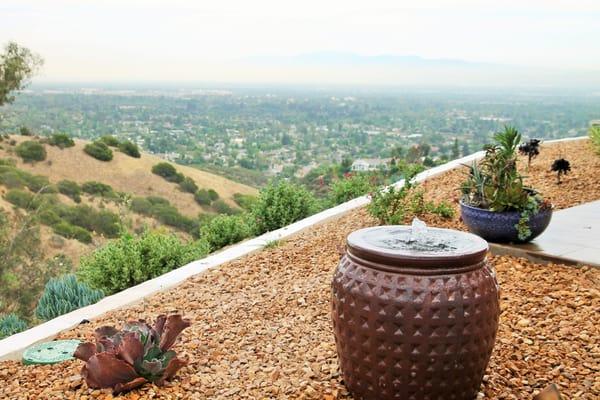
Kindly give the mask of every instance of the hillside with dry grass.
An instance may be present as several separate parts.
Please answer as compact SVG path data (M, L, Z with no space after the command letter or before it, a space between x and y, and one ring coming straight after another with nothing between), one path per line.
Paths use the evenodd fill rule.
M139 233L148 229L170 231L188 243L199 238L199 227L216 214L235 214L243 211L233 197L241 196L247 199L257 194L256 189L207 172L166 162L158 157L142 153L137 157L126 154L117 146L111 148L112 157L111 161L100 161L83 150L89 142L68 139L69 146L62 148L48 138L27 136L3 135L0 139L0 257L4 264L3 281L10 283L0 291L0 311L17 311L28 316L43 286L50 277L75 270L81 258L125 233ZM180 182L173 182L153 172L153 167L160 163L169 164L181 179L185 178L187 188ZM43 154L38 161L26 160L22 152L23 144L35 146ZM209 201L198 201L197 191L212 194Z
M4 140L4 145L0 152L0 158L14 158L17 162L17 167L35 174L47 176L52 184L64 179L75 181L80 184L90 181L97 181L110 185L117 191L125 192L137 196L158 196L166 198L183 214L192 217L196 216L202 212L210 212L210 208L202 207L195 202L192 194L183 192L177 189L177 185L167 181L151 172L153 166L165 160L153 155L142 153L140 158L133 158L118 151L114 151L114 158L109 162L100 161L86 154L83 150L84 146L90 142L75 139L75 146L63 149L52 146L45 146L47 157L45 161L34 163L24 163L14 152L14 146L8 145L11 140L15 140L17 145L22 142L33 138L25 136L11 136L9 140ZM256 195L257 190L249 186L235 182L220 176L186 166L175 165L178 171L194 180L199 188L214 189L224 201L234 207L233 194L238 193Z

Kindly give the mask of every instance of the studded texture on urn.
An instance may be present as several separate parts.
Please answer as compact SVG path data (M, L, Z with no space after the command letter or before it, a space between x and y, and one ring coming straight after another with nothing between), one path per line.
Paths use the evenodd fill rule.
M404 399L408 400L435 399L475 399L492 351L498 324L499 310L497 283L491 267L484 258L484 253L476 264L438 268L434 265L420 268L416 275L413 268L404 268L397 258L394 266L379 264L354 256L349 245L348 252L342 259L335 273L332 285L332 309L333 325L340 364L345 384L356 399Z

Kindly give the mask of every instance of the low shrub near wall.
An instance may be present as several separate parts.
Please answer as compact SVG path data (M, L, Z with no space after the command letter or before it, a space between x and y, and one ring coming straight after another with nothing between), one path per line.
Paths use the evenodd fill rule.
M200 229L200 235L201 239L205 239L210 245L212 250L217 250L228 245L234 244L252 236L254 232L253 220L247 215L220 215L213 218Z
M257 227L257 233L261 234L265 232L275 230L307 217L315 213L318 209L317 202L313 194L301 186L282 181L277 183L271 183L265 188L261 190L258 200L253 208L253 214L255 218Z
M118 239L108 243L91 254L82 258L77 274L78 278L93 288L102 290L105 294L112 294L168 272L207 255L210 250L208 243L202 240L190 243L185 243L172 234L157 232L147 231L137 237L126 233Z
M23 331L27 329L27 323L23 320L19 318L16 314L8 314L0 317L0 340L12 335Z
M74 310L97 302L104 297L102 291L91 289L87 284L78 282L76 276L72 274L68 274L60 277L50 279L45 286L44 291L36 307L35 314L41 320L47 321Z

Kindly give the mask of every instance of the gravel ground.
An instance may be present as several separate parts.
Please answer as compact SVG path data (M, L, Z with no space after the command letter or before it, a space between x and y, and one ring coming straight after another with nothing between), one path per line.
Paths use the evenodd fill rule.
M230 263L191 279L176 289L156 295L134 306L107 314L102 318L64 334L60 337L89 339L94 328L107 324L120 325L124 320L142 318L152 319L160 313L180 312L193 321L174 348L190 358L190 362L167 387L159 388L149 385L120 397L124 399L160 398L165 399L261 399L265 398L350 399L339 376L329 313L330 281L346 236L353 230L375 223L362 209L343 217L308 230L274 247ZM480 398L501 399L528 399L552 381L556 384L568 399L600 399L600 269L533 264L523 259L508 257L491 257L501 285L501 321L495 349L481 389ZM88 389L79 376L81 362L75 361L52 366L24 366L16 362L0 363L0 399L66 399L113 398L109 392ZM552 198L559 207L600 198L599 192L592 198L569 190ZM574 168L572 184L598 189L598 176L588 171L577 176ZM428 222L439 225L461 227L458 218L449 222L427 217ZM428 194L433 197L442 196L441 185L427 184ZM444 176L436 179L447 182L454 177ZM543 152L536 162L542 164ZM587 181L591 174L597 181Z

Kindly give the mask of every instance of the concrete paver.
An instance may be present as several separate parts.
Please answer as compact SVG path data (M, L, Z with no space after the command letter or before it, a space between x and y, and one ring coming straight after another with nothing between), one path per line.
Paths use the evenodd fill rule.
M493 253L500 254L507 254L524 257L537 261L548 262L557 262L565 264L576 264L600 267L600 200L553 212L551 223L545 232L530 243L524 244L489 244Z

